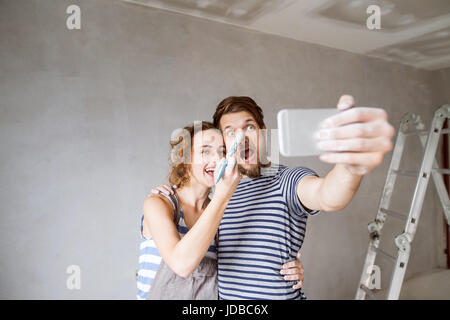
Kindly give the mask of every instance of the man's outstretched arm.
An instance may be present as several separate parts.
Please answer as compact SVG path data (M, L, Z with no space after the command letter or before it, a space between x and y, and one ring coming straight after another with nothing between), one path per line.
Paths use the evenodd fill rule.
M381 164L385 153L392 149L392 138L395 132L394 128L389 124L387 114L383 109L362 107L354 109L354 97L344 94L339 100L337 107L344 111L324 121L321 129L318 133L319 147L326 152L319 157L322 161L336 164L330 172L323 178L311 176L303 178L297 185L297 194L302 204L311 210L336 211L344 209L350 202L359 187L362 177Z

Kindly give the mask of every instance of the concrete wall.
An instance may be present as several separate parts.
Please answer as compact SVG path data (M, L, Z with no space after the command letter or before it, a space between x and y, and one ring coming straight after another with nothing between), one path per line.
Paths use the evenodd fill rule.
M419 112L428 124L436 107L434 103L444 89L437 89L438 77L433 73L341 51L181 15L109 0L0 0L0 138L2 147L0 161L0 298L5 299L134 299L139 239L139 222L142 203L150 188L163 182L167 174L168 141L171 131L197 119L210 120L217 102L229 95L248 95L254 97L264 110L269 128L276 128L276 113L281 108L334 106L341 93L353 93L359 105L382 106L388 111L391 122L397 127L402 115L408 111ZM374 218L390 159L390 153L382 165L365 178L353 202L344 212L325 213L310 219L303 254L306 273L305 289L309 299L352 299L359 279L367 246L367 223ZM429 188L407 275L413 275L441 264L442 217L433 188ZM66 29L66 7L71 4L79 4L82 11L82 30ZM308 166L323 175L332 167L314 158L282 159L284 164ZM66 269L70 264L81 267L81 290L68 290ZM394 196L401 202L408 203L411 194L404 187ZM412 165L421 152L416 143L406 160ZM388 268L380 264L384 280L388 281Z
M441 105L446 103L450 103L450 68L448 68L444 69L438 70L433 73L434 79L435 96L436 104Z

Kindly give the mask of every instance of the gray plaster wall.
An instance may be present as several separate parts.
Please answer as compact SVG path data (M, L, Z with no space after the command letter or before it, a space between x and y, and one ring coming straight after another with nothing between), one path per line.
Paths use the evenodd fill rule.
M276 112L282 108L334 107L340 94L352 93L360 105L383 107L388 111L391 123L397 128L403 114L409 111L420 113L426 122L430 121L438 102L448 97L448 70L445 80L438 74L363 56L200 19L110 0L0 0L0 299L134 299L136 294L135 273L138 264L139 226L142 203L151 187L164 182L168 172L168 140L172 131L195 120L210 120L218 101L230 95L247 95L253 97L264 110L268 128L276 128ZM343 212L323 213L310 219L302 256L306 272L304 288L309 299L353 299L368 244L367 223L374 218L391 157L389 153L380 167L365 177L353 202ZM408 270L407 277L443 264L442 218L434 188L429 187ZM281 159L284 164L308 166L324 176L331 166L310 158ZM66 9L71 3L81 6L81 30L68 30ZM81 270L81 289L69 290L66 285L69 265L78 265ZM399 206L407 206L412 193L412 183L409 179L395 196ZM406 163L413 168L421 154L419 145L412 143ZM380 263L384 287L388 281L389 266ZM398 224L385 232L400 233L402 226ZM387 241L384 247L394 253L393 245Z
M435 100L437 105L448 104L450 100L450 68L444 68L446 69L441 69L436 71L433 73L434 79Z

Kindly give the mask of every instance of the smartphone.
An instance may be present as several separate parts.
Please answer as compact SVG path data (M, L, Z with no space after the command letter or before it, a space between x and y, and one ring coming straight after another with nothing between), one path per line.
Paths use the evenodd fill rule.
M245 136L244 132L242 131L237 132L237 133L235 138L230 149L229 151L228 149L226 156L221 163L221 165L216 166L214 174L216 184L218 183L224 173L226 168L228 164L228 159L232 157L237 150L239 146L240 143L244 140Z
M321 122L328 118L337 114L341 111L336 108L328 108L326 109L284 109L279 111L277 116L278 124L278 132L280 153L284 156L288 157L303 156L316 156L324 152L317 147L318 138L315 138L315 134L319 129Z

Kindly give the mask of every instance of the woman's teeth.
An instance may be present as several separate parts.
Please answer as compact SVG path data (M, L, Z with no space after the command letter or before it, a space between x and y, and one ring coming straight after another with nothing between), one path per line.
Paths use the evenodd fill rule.
M211 175L209 176L214 176L214 174L215 168L209 168L205 169L206 174Z

